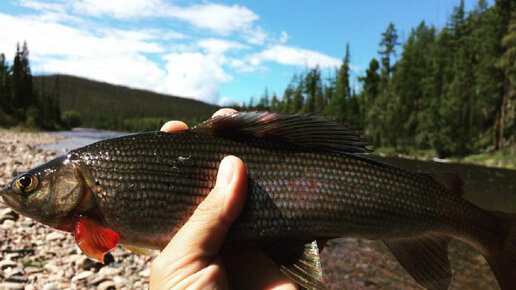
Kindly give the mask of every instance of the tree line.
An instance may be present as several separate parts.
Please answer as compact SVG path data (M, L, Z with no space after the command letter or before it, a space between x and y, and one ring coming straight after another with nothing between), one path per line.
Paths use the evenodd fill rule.
M4 53L0 53L0 126L5 127L10 127L20 125L26 127L37 128L47 130L55 130L67 127L67 122L62 119L61 114L58 91L51 93L34 89L33 82L29 61L29 50L25 41L20 49L20 44L17 44L15 56L11 66L7 63Z
M516 83L516 4L509 0L497 0L490 8L485 0L480 0L472 11L465 12L463 0L454 9L445 27L439 30L422 22L411 31L402 45L395 25L391 22L381 36L378 53L379 59L373 58L363 76L358 78L362 88L358 93L350 84L350 48L347 44L342 64L333 76L323 79L319 67L312 68L303 73L294 76L280 98L275 94L269 95L267 90L256 105L252 100L243 106L245 110L268 110L289 113L316 113L340 121L362 131L376 147L392 147L401 152L407 148L433 149L442 157L463 155L488 150L503 151L507 144L514 146L516 129L516 97L514 92Z

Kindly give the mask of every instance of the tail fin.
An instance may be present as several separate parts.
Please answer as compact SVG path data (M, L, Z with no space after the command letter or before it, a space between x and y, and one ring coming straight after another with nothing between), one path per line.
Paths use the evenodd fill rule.
M486 258L493 271L501 289L504 290L516 290L516 214L497 213L495 213L502 221L506 230L506 237L503 244L503 248L493 249L486 255Z

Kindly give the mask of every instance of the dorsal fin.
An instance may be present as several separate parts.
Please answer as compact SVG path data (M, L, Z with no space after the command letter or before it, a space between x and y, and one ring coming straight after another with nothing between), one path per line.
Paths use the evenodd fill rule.
M370 152L364 146L370 145L360 136L358 132L347 127L341 124L323 117L312 115L289 115L266 112L238 112L240 113L216 116L190 129L195 132L232 139L243 139L247 138L266 139L270 139L303 147L324 151L356 153Z
M429 174L432 178L451 193L458 194L456 195L463 196L464 194L464 183L461 177L458 175L454 173L432 173L434 174Z

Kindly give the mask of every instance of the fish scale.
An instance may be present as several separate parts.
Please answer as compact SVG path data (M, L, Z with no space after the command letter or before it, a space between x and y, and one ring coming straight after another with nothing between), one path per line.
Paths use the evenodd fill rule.
M187 131L173 134L165 133L141 134L137 137L123 137L107 142L102 142L71 152L72 159L84 160L93 178L98 185L96 193L104 218L115 231L122 233L121 237L137 245L155 244L159 249L166 244L214 186L216 173L220 160L227 155L238 155L246 165L250 182L249 186L248 201L242 215L232 229L227 241L254 240L261 239L268 240L282 236L291 238L309 240L319 237L335 237L343 234L375 237L387 232L408 235L425 228L439 226L442 219L453 220L453 212L459 207L467 207L460 197L448 194L442 187L431 179L355 155L304 151L299 148L270 142L261 142L253 144L228 140ZM450 225L450 229L460 228L460 224ZM118 183L126 183L123 188Z
M367 152L366 143L357 132L325 118L305 115L285 115L263 112L250 112L215 117L188 130L174 133L150 132L101 141L75 150L21 174L2 190L2 197L8 205L23 214L56 228L72 232L81 250L90 257L102 261L104 254L119 243L134 247L163 249L185 223L215 185L218 167L222 159L228 155L238 156L245 162L248 180L247 199L242 212L227 234L224 251L239 247L256 247L273 260L283 273L306 288L324 288L316 240L340 237L356 237L381 240L416 281L428 289L448 289L452 279L447 249L450 239L456 238L470 244L486 257L502 290L514 289L516 282L516 215L482 210L462 198L464 183L454 174L421 174L394 167L357 154Z

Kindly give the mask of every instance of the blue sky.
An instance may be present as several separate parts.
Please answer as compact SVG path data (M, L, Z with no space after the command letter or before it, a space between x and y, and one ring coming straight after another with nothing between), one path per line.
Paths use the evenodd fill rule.
M396 25L402 43L421 20L442 29L459 0L445 0L293 1L282 0L242 1L237 2L225 1L106 0L5 0L0 2L0 50L12 61L17 41L27 40L29 46L31 65L34 74L64 73L117 84L201 100L217 104L248 102L252 95L256 101L263 94L265 87L281 96L292 76L318 64L325 74L330 74L340 65L346 46L349 41L352 67L352 84L359 87L356 77L363 75L371 59L377 56L381 34L391 21ZM465 0L466 11L474 8L477 0Z

